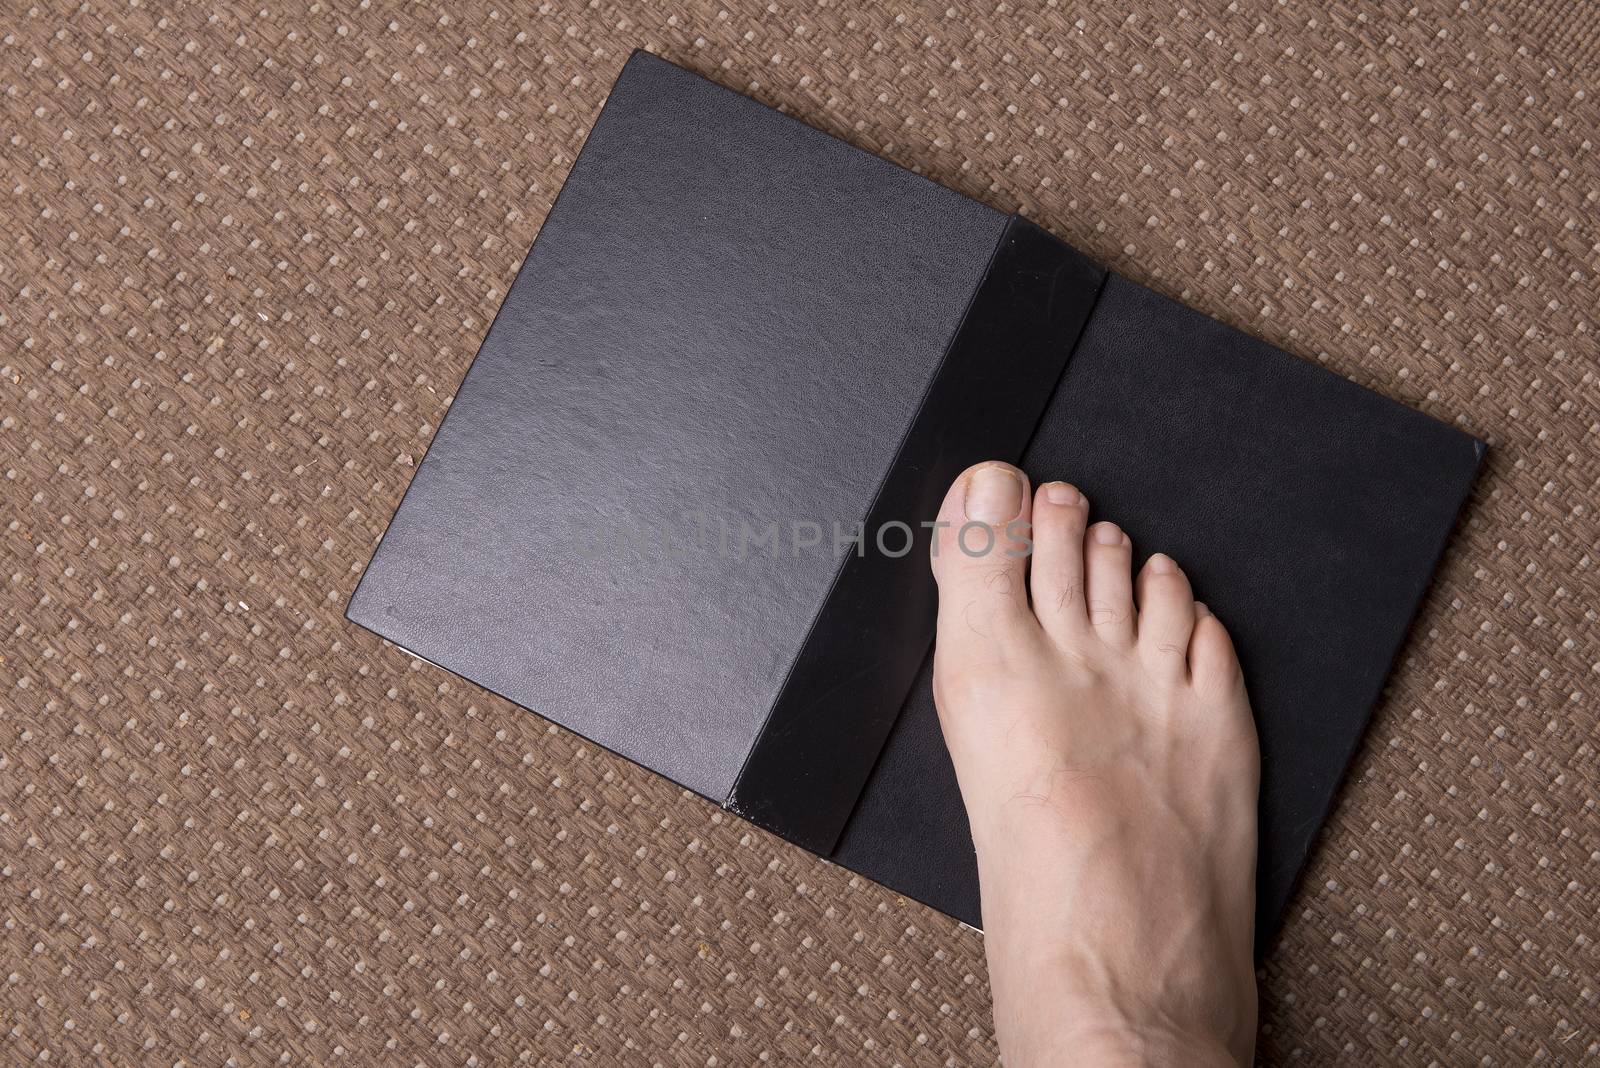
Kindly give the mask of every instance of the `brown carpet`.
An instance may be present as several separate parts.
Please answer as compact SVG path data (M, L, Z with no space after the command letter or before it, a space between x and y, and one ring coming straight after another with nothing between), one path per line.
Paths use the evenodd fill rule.
M819 861L351 627L341 609L629 50L641 44L998 206L1017 206L1120 271L1491 441L1490 463L1264 973L1262 1055L1266 1063L1565 1064L1600 1058L1600 797L1596 323L1600 18L1573 6L1212 4L875 5L595 3L176 7L92 0L0 18L0 617L0 1056L11 1063L554 1063L740 1065L811 1057L828 1064L969 1064L994 1060L980 937Z

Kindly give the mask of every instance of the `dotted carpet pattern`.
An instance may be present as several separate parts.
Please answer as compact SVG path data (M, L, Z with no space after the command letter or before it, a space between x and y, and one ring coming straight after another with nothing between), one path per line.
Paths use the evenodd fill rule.
M1600 764L1597 731L1600 388L1596 355L1598 18L1586 5L1084 2L942 4L547 2L158 5L91 0L0 13L0 1056L6 1063L223 1064L981 1064L995 1061L980 935L789 846L345 623L341 610L628 52L642 45L1000 207L1018 207L1116 269L1491 441L1490 461L1262 978L1264 1063L1567 1064L1600 1060Z

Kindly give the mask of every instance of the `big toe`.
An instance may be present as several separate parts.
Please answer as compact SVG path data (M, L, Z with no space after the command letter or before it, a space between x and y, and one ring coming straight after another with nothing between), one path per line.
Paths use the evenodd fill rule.
M1011 465L993 461L970 467L951 486L942 505L932 543L932 567L939 589L939 627L941 644L962 634L995 635L1006 629L1036 625L1028 600L1026 576L1031 541L1029 523L1031 499L1025 474Z

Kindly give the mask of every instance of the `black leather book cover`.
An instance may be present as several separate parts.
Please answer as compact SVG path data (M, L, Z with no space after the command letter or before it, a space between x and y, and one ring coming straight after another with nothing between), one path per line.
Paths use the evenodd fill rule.
M934 604L925 528L953 476L980 458L1018 459L1035 479L1069 478L1142 549L1173 554L1236 637L1249 683L1263 748L1259 929L1272 931L1424 591L1482 455L1474 439L1108 273L1037 227L961 196L644 52L627 63L350 604L349 618L416 654L513 700L801 844L975 925L980 923L970 838L932 709L927 670Z

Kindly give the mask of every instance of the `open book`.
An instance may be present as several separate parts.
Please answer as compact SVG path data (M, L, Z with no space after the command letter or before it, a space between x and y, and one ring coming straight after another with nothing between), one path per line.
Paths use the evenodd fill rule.
M411 651L606 746L803 846L974 925L981 925L972 844L931 701L929 657L935 607L926 528L953 477L982 458L1017 460L1035 482L1065 478L1132 536L1137 554L1171 554L1235 637L1263 746L1257 940L1271 935L1450 533L1484 451L1476 439L1262 343L1103 269L1033 224L960 195L642 51L630 58L350 604L348 618Z

